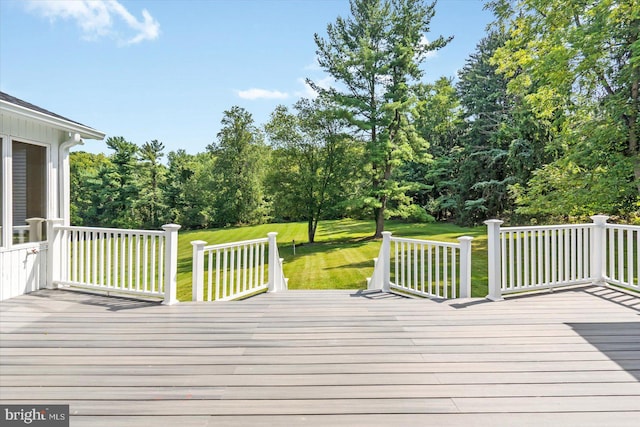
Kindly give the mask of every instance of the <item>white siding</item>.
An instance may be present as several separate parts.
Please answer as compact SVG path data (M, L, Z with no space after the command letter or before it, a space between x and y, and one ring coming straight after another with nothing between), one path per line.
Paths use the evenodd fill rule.
M6 299L34 291L46 286L47 260L47 242L25 244L9 247L10 243L8 240L0 251L0 300ZM60 143L68 139L68 133L45 124L23 118L4 111L0 111L0 135L7 140L4 147L10 147L12 141L43 144L49 148L47 171L47 186L48 190L47 217L51 218L59 216L58 171L58 147ZM6 170L3 191L6 205L2 224L13 224L13 214L20 220L27 212L15 212L11 206L12 194L12 172ZM7 167L12 163L14 168L24 168L25 163L18 158L13 158ZM4 235L11 237L10 232ZM23 188L18 184L17 189Z
M65 132L58 130L46 125L38 123L8 114L0 112L1 117L0 121L1 125L0 133L11 136L16 139L25 139L29 141L34 141L44 143L56 143L61 142L67 138Z
M0 252L0 300L3 300L41 289L46 286L47 256L47 243L40 243L36 244L23 245L8 251Z

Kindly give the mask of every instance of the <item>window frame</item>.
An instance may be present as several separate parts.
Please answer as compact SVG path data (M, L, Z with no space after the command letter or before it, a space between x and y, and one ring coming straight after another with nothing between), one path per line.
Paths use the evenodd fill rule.
M3 224L9 224L10 226L3 226L3 236L1 249L8 250L15 248L34 246L38 246L47 240L47 239L35 242L13 243L13 236L13 144L14 142L41 147L45 148L44 169L44 219L50 219L51 209L51 197L52 183L51 174L52 170L51 157L51 144L33 140L26 138L0 134L0 138L2 138L4 167L2 180L3 188L3 196L2 205L0 209Z

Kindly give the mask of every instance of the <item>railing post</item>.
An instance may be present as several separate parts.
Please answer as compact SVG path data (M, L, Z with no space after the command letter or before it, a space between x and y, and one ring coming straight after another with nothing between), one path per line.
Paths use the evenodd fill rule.
M383 263L382 268L383 274L382 281L382 292L390 292L390 245L392 233L390 232L382 232L382 239L381 258L377 261Z
M175 224L167 224L162 226L162 228L165 232L165 272L164 285L164 299L163 304L170 305L177 303L177 265L178 243L178 231L182 226Z
M504 222L500 220L494 219L483 222L488 226L488 287L489 293L486 298L493 301L499 301L503 299L501 289L502 284L501 271L501 256L500 233L500 227Z
M602 284L605 282L606 256L606 227L609 217L605 215L596 215L589 217L594 221L593 235L593 239L591 239L591 261L590 259L591 269L590 274L594 284Z
M277 244L276 237L278 233L276 232L268 232L268 250L269 254L268 265L268 292L272 292L277 291L279 287L278 282L281 281L281 277L277 277L278 275L277 271L278 271L279 256L277 248Z
M47 274L46 285L47 289L57 289L57 285L55 282L61 281L61 264L63 258L67 252L66 247L63 251L62 245L62 241L58 227L64 224L64 220L59 218L47 220L47 237L48 241L47 260Z
M382 278L379 272L378 261L379 258L373 258L374 267L374 271L372 277L367 277L367 290L382 290Z
M43 218L33 217L35 218L29 218L25 220L27 222L29 229L29 242L38 242L42 241L42 223L46 220Z
M208 243L199 239L195 241L190 241L193 247L192 268L192 300L200 302L204 300L204 246Z
M474 238L469 236L463 236L458 238L460 245L460 281L459 298L469 298L471 295L471 275L472 267L471 269L472 256L471 243Z
M283 268L284 258L278 258L278 269L277 267L278 280L276 283L276 292L280 291L284 291L288 290L288 280L284 276Z

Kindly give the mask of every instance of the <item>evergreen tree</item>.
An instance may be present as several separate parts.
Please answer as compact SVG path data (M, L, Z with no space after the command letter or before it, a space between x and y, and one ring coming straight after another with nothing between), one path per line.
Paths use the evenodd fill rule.
M414 130L411 114L416 102L414 86L424 74L420 66L427 53L442 48L449 40L441 37L428 43L424 35L428 32L430 21L434 15L435 3L427 5L422 0L350 0L351 17L344 19L339 16L334 24L328 24L326 40L316 34L317 55L320 66L337 81L339 88L324 89L309 81L314 89L342 108L342 114L358 132L366 135L366 154L371 189L368 203L373 210L376 222L375 237L380 237L384 227L385 211L390 200L404 197L407 189L394 179L394 169L423 149L425 142Z
M101 171L111 167L111 161L103 154L95 154L84 152L70 152L70 216L71 224L75 225L96 226L103 223L103 218L100 217L99 210L100 203L97 197L101 190L102 182L99 176Z
M210 152L217 157L213 173L219 178L216 194L215 210L217 214L213 222L219 226L257 223L263 221L266 215L262 184L265 172L265 166L268 152L264 144L262 135L254 124L251 114L239 106L235 106L224 112L224 116L221 122L222 128L218 134L218 143L207 147Z
M142 162L140 171L142 180L141 184L142 190L136 207L140 213L143 225L148 228L157 228L161 226L166 219L166 212L167 206L164 202L164 191L166 176L166 167L159 161L164 155L164 144L156 140L143 144L140 150L140 158Z
M99 171L100 187L96 192L100 205L100 216L102 225L124 228L131 228L140 227L140 218L136 211L136 204L140 194L140 186L137 156L139 148L134 144L121 137L109 137L105 142L109 148L115 151L110 157L111 164Z
M168 158L167 184L164 192L165 203L168 207L169 217L166 221L177 223L186 229L208 228L213 226L215 214L215 194L217 190L217 181L213 173L216 158L210 152L194 155L187 154L185 150L180 149L175 152L169 152Z
M433 84L426 84L418 86L418 92L420 101L417 108L416 129L428 144L428 158L421 156L423 161L413 161L406 165L407 174L406 179L413 183L414 189L410 192L416 204L426 210L438 220L448 220L454 218L459 211L460 199L459 177L460 173L459 166L461 149L460 144L460 135L462 128L462 119L459 99L450 79L442 77Z
M508 188L517 181L508 167L510 147L517 138L518 129L514 119L514 113L519 107L515 97L507 93L507 79L496 72L496 66L490 63L495 50L504 45L505 37L494 31L478 43L476 50L469 58L460 72L457 87L467 127L462 144L463 150L458 183L460 192L459 197L461 202L457 216L457 221L464 224L477 224L488 218L502 216L509 211L511 204ZM521 139L521 146L530 143L525 139Z

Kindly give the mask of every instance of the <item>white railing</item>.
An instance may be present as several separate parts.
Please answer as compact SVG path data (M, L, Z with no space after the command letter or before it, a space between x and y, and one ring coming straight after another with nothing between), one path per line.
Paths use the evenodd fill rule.
M20 244L28 242L29 226L27 225L23 225L25 226L16 226L12 227L13 229L13 241L14 245L16 243Z
M177 249L179 225L169 224L162 227L164 231L133 230L123 229L68 226L61 225L61 220L52 220L50 226L51 246L50 252L52 269L49 281L54 287L61 285L119 293L162 298L165 304L176 304Z
M35 242L40 242L43 240L42 225L46 220L42 218L30 218L26 219L27 225L20 225L9 227L11 231L13 244L19 244ZM2 243L2 227L0 224L0 246L4 246Z
M606 256L602 268L604 280L608 283L630 288L640 291L640 226L631 226L606 224L604 241L606 250Z
M47 221L43 218L39 218L35 217L26 219L27 225L13 226L13 243L18 244L35 242L39 242L43 240L43 224Z
M640 227L606 224L607 216L597 215L592 217L594 222L588 224L518 227L509 227L501 228L502 220L491 220L484 222L488 227L489 288L488 299L501 300L503 294L589 283L606 283L619 285L639 290L638 273L640 269Z
M192 297L193 301L221 301L238 299L264 291L282 291L287 289L287 281L284 277L282 269L283 260L279 256L276 238L277 233L273 232L266 238L206 246L207 242L199 240L190 242L193 246L193 262Z
M465 298L471 296L471 242L474 238L465 236L458 238L459 243L451 243L392 237L391 232L383 232L383 240L378 259L374 259L374 273L372 277L367 279L367 287L371 290L380 290L388 292L393 290L431 298Z

